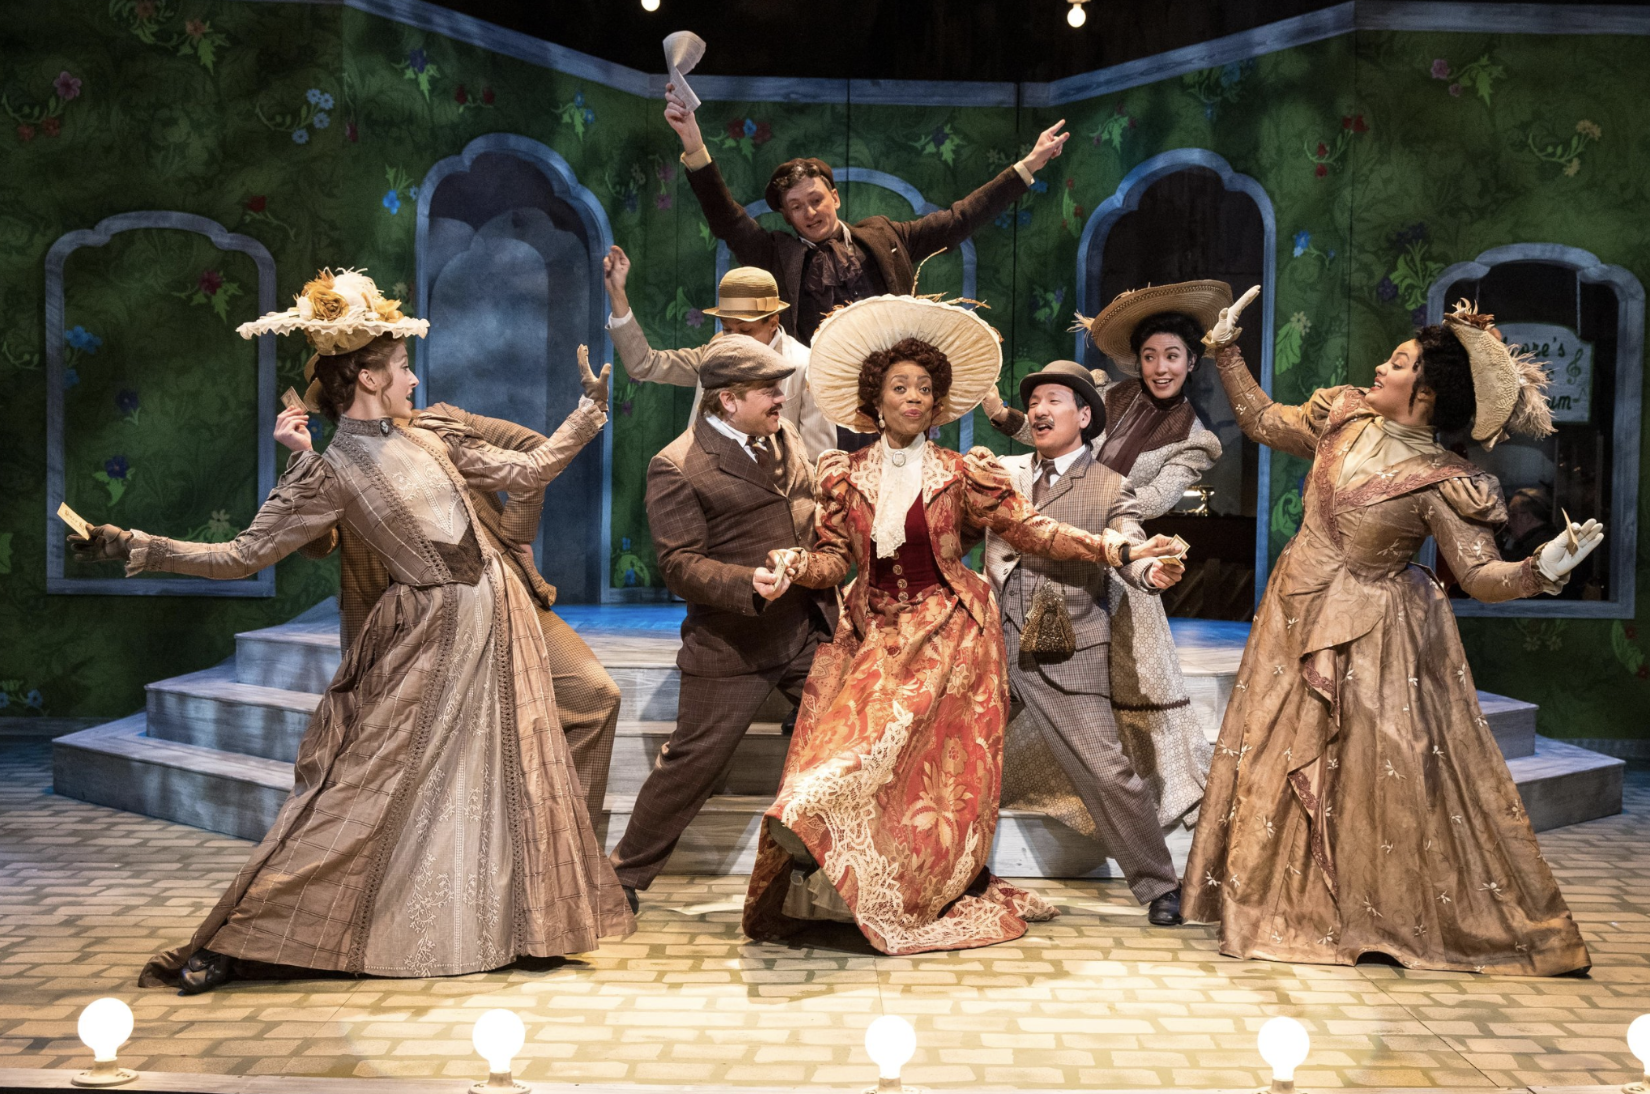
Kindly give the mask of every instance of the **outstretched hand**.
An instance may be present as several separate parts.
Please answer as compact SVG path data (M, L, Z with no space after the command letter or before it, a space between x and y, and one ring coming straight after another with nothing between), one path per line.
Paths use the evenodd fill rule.
M1064 145L1070 136L1069 132L1058 132L1065 123L1065 119L1061 119L1039 134L1032 150L1022 161L1028 170L1035 174L1052 159L1062 155Z
M777 572L765 567L757 567L753 573L753 587L757 594L765 600L772 601L777 599L787 591L792 583L788 572Z
M704 142L694 112L688 110L685 103L677 93L673 84L666 84L666 100L665 119L681 140L684 154L691 155L704 147Z
M609 394L609 380L611 372L611 363L605 363L599 375L593 374L589 360L588 346L581 344L577 352L579 379L584 395L605 412L608 406Z
M67 542L76 560L84 562L124 560L130 557L132 533L110 524L92 526L90 538L86 538L73 534L67 537Z
M1556 582L1564 578L1594 551L1604 539L1604 526L1596 520L1590 519L1583 523L1570 522L1558 536L1541 547L1536 556L1536 567L1548 580Z
M1255 284L1231 305L1222 309L1214 326L1205 335L1203 339L1204 345L1213 351L1234 343L1243 330L1236 325L1242 312L1259 294L1262 288Z
M1155 558L1178 558L1184 551L1183 545L1174 538L1157 533L1142 543L1130 545L1130 559Z

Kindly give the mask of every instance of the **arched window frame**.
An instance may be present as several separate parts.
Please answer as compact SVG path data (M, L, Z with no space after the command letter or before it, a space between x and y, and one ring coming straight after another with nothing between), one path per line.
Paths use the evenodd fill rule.
M1088 300L1089 258L1092 249L1103 255L1105 242L1113 226L1125 215L1136 210L1149 187L1166 176L1199 167L1216 173L1226 190L1243 192L1256 203L1263 225L1261 297L1258 316L1249 311L1251 321L1258 317L1262 327L1259 383L1270 394L1273 382L1276 241L1276 215L1270 198L1257 180L1236 171L1223 157L1207 149L1185 148L1164 152L1141 163L1123 178L1115 192L1093 210L1080 236L1076 270L1076 300L1080 308ZM1271 506L1271 456L1262 450L1257 464L1256 487L1255 597L1258 604L1269 576L1269 525ZM1090 368L1105 367L1099 352L1090 345L1084 332L1075 333L1074 359Z
M579 215L590 243L590 321L585 340L595 364L613 359L612 343L605 325L608 307L602 272L602 260L615 240L607 215L597 196L579 182L577 175L565 159L544 143L516 134L494 133L471 140L459 154L439 160L424 176L418 197L416 233L416 315L428 316L433 274L428 263L430 205L438 185L450 175L469 171L478 157L487 153L510 154L536 167L550 183L555 195L568 203ZM613 428L604 428L601 435L602 483L600 546L596 583L603 604L638 600L631 590L614 589L602 575L606 559L611 558ZM416 396L419 406L425 405L428 363L427 348L420 344L414 346L414 367L421 384ZM659 598L657 590L642 590L650 600Z
M135 211L105 218L94 227L70 232L57 239L48 251L45 264L45 314L47 379L46 582L48 594L144 596L171 595L260 598L276 596L275 570L272 565L245 579L220 580L184 575L168 575L136 581L117 576L64 576L65 531L56 513L66 494L63 331L66 311L64 273L68 257L80 248L105 246L118 233L144 229L178 230L205 236L218 250L244 253L253 260L257 273L258 310L261 315L276 309L276 270L274 258L261 241L230 231L220 223L198 215L174 211ZM257 341L257 462L256 497L260 506L275 485L275 413L276 335L264 334Z
M1611 521L1600 549L1608 551L1613 596L1606 600L1588 601L1540 597L1489 604L1470 599L1451 599L1455 612L1460 617L1573 618L1635 618L1636 566L1645 298L1643 285L1626 269L1605 263L1588 251L1556 243L1519 243L1488 249L1471 261L1449 265L1430 286L1427 301L1427 323L1440 323L1445 312L1447 290L1456 282L1482 279L1497 265L1518 262L1537 262L1573 270L1584 283L1609 285L1617 295L1617 327L1616 396L1611 424L1615 467L1611 495ZM1436 549L1429 540L1424 559L1430 561Z

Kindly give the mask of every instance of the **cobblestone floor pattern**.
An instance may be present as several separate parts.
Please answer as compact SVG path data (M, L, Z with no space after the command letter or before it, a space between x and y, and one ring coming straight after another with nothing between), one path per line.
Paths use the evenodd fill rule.
M1620 1083L1637 1076L1623 1039L1628 1021L1650 1008L1650 772L1628 773L1627 813L1541 837L1596 962L1590 977L1546 979L1410 971L1390 966L1327 967L1230 960L1217 954L1212 927L1150 930L1121 882L1034 882L1065 914L1008 946L908 958L877 957L851 932L801 948L748 943L737 928L743 878L667 877L645 896L637 934L558 968L417 981L343 979L244 983L192 999L134 985L148 954L185 939L245 858L249 843L53 796L47 743L0 745L0 1067L81 1068L89 1058L74 1035L77 1011L92 998L116 993L133 1004L138 1029L120 1059L138 1069L243 1074L481 1077L468 1033L483 1009L513 1007L529 1027L516 1075L528 1081L865 1085L875 1074L863 1050L863 1028L880 1013L898 1013L914 1022L920 1046L905 1079L936 1088L974 1083L1024 1087L1254 1087L1264 1079L1253 1032L1271 1014L1297 1015L1312 1031L1312 1055L1297 1077L1300 1086L1475 1087Z

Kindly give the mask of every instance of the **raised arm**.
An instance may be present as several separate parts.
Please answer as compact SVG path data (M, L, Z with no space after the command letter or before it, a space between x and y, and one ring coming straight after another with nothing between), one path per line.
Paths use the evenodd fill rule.
M483 441L497 448L517 452L533 452L545 444L558 445L566 451L561 467L565 467L589 439L579 427L580 421L577 410L550 439L534 430L510 421L471 413L453 405L442 403L428 407L428 413L458 421ZM498 534L511 544L531 543L538 533L545 494L541 488L507 494L505 504L498 511Z
M604 283L610 302L610 314L607 325L622 364L631 380L691 387L697 385L699 365L704 349L654 351L629 303L626 287L632 262L621 248L614 244L603 260Z
M683 150L681 161L686 169L687 178L713 235L726 243L740 263L773 270L777 261L771 234L759 225L729 191L701 136L695 114L689 111L671 88L667 88L665 118L682 140Z
M161 571L218 579L241 579L256 573L329 532L342 515L341 491L330 467L314 452L300 452L291 457L287 470L256 514L250 526L236 538L226 543L193 543L133 530L127 543L127 576L145 572Z
M415 419L414 425L431 430L445 443L450 459L473 489L507 492L512 495L542 491L600 431L607 419L608 385L612 365L604 365L599 376L590 371L586 346L580 345L577 356L583 397L556 433L542 443L522 452L490 444L474 429L457 420L427 412ZM519 514L513 518L513 524L520 524Z
M1229 345L1219 351L1217 369L1241 431L1255 443L1307 459L1314 455L1318 439L1326 425L1335 400L1348 389L1344 387L1318 389L1304 405L1292 406L1275 403L1251 375L1237 346Z
M936 252L957 246L980 228L989 223L1027 192L1034 180L1034 175L1051 159L1060 155L1070 134L1058 132L1065 123L1063 118L1039 135L1031 152L982 186L949 207L898 225L906 239L912 260L918 262Z

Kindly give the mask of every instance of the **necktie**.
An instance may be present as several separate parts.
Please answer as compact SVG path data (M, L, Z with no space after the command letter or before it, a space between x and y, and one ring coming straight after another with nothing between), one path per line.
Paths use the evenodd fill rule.
M1033 486L1032 500L1035 507L1041 507L1046 500L1055 471L1055 466L1052 461L1039 460L1036 475Z
M775 455L771 441L767 438L754 435L749 435L747 439L747 446L755 457L756 463L762 470L770 472L774 469L776 462Z

